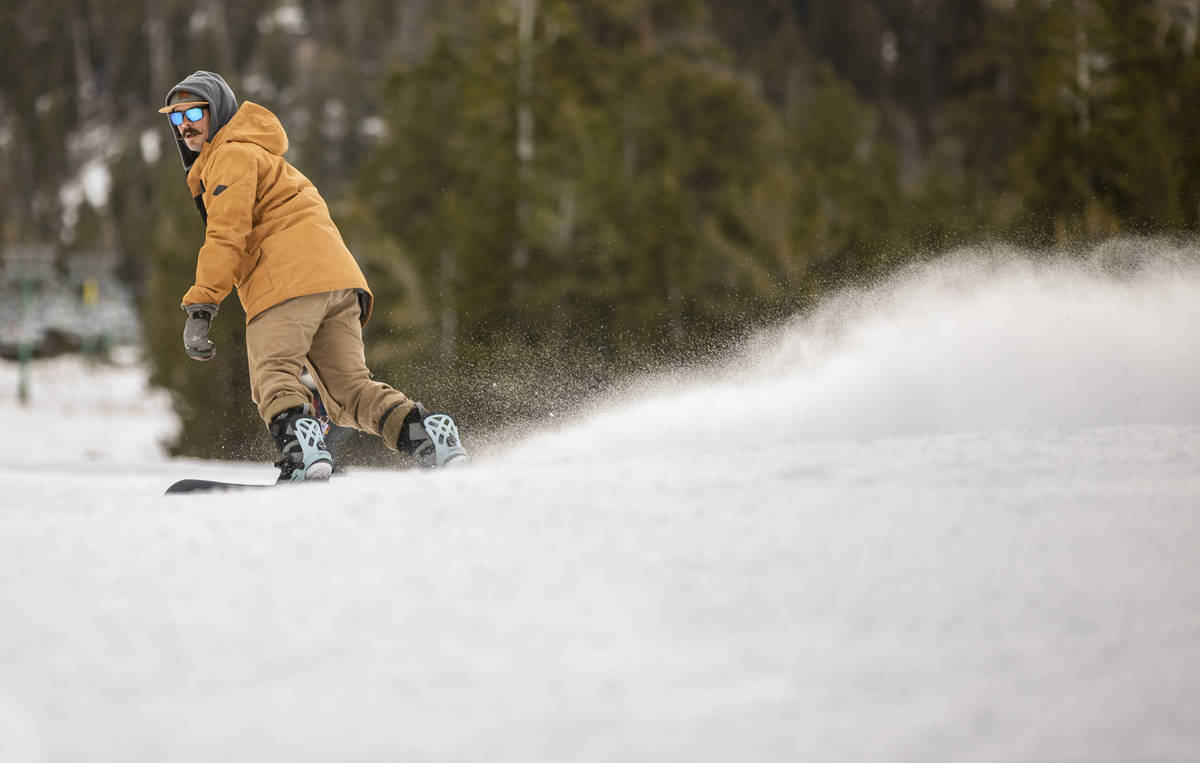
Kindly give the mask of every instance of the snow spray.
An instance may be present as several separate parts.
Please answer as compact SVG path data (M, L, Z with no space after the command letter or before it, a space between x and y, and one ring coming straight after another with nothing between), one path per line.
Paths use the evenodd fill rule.
M960 249L932 262L899 271L875 286L836 293L808 313L755 337L729 359L697 375L696 370L632 383L598 403L594 417L559 434L558 450L672 449L676 444L702 442L716 448L804 440L903 437L999 429L1200 424L1200 245L1151 239L1116 239L1085 253L1049 253L999 246Z

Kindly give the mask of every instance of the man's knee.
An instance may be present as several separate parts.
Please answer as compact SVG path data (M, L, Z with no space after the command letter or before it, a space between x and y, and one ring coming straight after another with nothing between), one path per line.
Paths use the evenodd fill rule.
M294 392L283 392L263 401L259 407L261 417L268 425L279 413L297 407L311 404L311 400Z

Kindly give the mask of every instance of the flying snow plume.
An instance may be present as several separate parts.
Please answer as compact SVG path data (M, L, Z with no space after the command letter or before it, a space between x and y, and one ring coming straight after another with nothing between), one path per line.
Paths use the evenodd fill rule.
M685 444L708 443L715 451L802 441L914 436L1001 429L1200 423L1200 269L1200 246L1123 238L1081 255L1054 255L1002 247L962 249L930 264L912 267L875 286L836 294L810 313L755 338L733 358L706 371L643 384L604 400L588 423L559 434L553 452L605 449L670 451Z

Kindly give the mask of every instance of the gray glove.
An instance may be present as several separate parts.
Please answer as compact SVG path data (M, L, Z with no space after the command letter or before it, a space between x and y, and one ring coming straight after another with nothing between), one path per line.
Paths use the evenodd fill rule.
M207 338L211 327L211 319L218 314L218 306L210 303L184 305L183 309L188 316L185 325L183 335L185 349L189 357L203 361L211 360L215 355L215 345Z

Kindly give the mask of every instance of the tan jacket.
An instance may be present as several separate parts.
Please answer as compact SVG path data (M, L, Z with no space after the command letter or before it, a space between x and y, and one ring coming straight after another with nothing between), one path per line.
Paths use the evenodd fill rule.
M267 108L245 101L233 116L202 149L188 173L187 183L206 217L206 240L198 255L195 283L183 297L182 305L220 303L235 286L248 322L265 309L295 297L346 289L369 290L363 274L341 238L324 201L313 184L283 158L289 144L281 123ZM364 325L370 314L370 299L360 318Z

